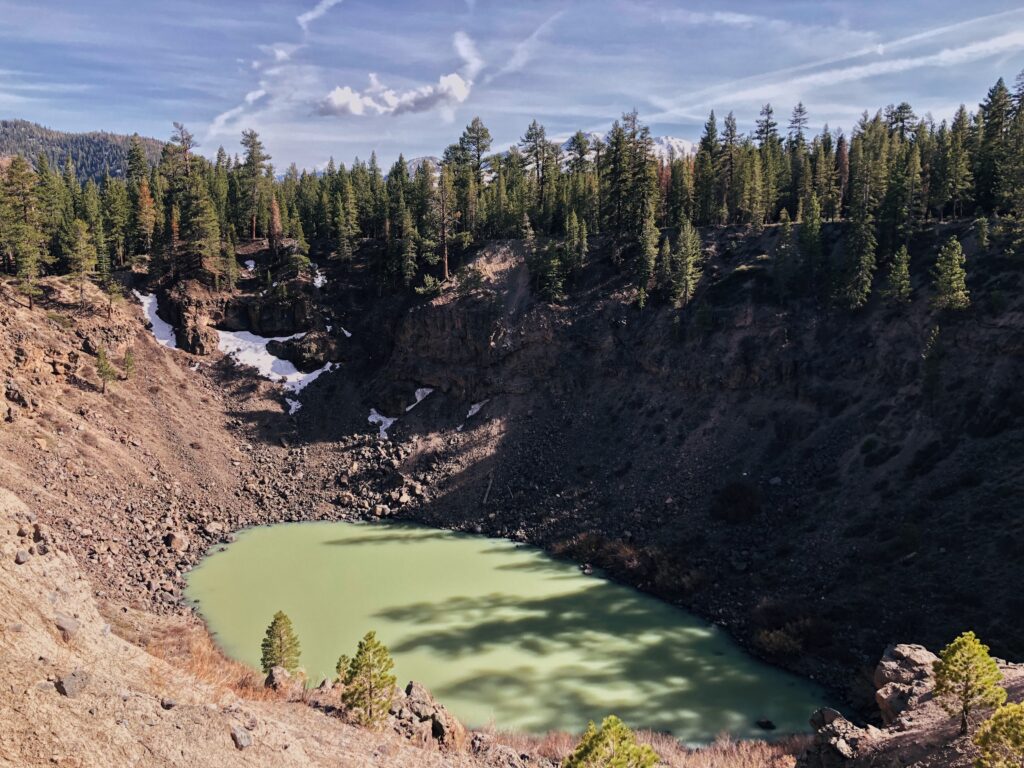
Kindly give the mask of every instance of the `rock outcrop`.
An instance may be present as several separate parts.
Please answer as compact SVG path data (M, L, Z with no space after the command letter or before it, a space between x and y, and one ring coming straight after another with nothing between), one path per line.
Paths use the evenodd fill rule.
M461 750L467 740L466 729L444 706L437 702L429 691L419 683L411 680L402 693L395 698L390 709L396 731L421 746L434 744L439 748L446 751Z
M914 708L930 694L934 688L934 664L939 658L922 646L902 644L888 647L874 674L875 698L885 725L892 725L905 710Z
M815 733L812 745L802 757L799 766L804 768L967 768L972 762L974 750L969 737L959 736L959 719L950 715L933 696L934 684L933 664L938 658L921 645L899 644L887 648L874 673L876 698L885 728L858 726L834 709L823 709L815 712L810 721ZM1010 701L1024 699L1024 666L999 662Z

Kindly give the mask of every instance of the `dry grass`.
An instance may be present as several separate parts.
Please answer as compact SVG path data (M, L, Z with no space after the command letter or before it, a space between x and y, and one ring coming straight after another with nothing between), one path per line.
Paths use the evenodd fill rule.
M262 675L245 665L227 658L217 647L207 632L197 626L177 625L160 631L147 645L147 651L156 657L193 675L201 681L221 691L229 691L249 700L277 700L282 697L275 691L264 687Z
M792 737L773 743L758 741L737 741L722 735L712 744L696 749L690 749L668 734L651 731L637 731L639 743L650 745L660 756L662 765L671 768L795 768L796 758L807 745L807 737ZM508 746L521 753L528 753L559 762L569 755L577 743L579 737L565 732L553 731L540 737L515 731L491 731L497 742Z

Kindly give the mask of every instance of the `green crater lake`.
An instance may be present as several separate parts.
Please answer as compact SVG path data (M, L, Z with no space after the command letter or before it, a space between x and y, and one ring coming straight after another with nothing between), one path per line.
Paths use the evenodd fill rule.
M209 556L189 574L187 591L227 655L258 668L261 640L275 610L289 614L302 645L302 663L312 683L332 677L339 654L352 654L361 636L372 628L392 652L399 684L419 680L465 724L540 733L552 729L580 731L588 722L614 712L633 727L668 731L687 743L705 743L724 731L738 737L766 737L755 721L766 717L783 733L807 731L810 713L829 702L822 688L751 658L721 630L671 605L552 558L537 549L506 541L406 525L334 523L281 524L242 531L235 542Z

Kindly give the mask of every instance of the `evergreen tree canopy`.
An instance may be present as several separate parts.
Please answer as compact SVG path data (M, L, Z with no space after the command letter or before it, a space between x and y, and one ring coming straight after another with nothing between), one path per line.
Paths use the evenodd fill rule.
M652 768L658 764L659 757L650 746L638 744L634 733L617 717L610 715L604 719L599 729L591 722L575 750L562 762L562 768Z
M1003 676L996 663L989 655L987 646L981 643L973 632L968 631L962 634L940 652L939 659L935 664L935 695L951 715L959 715L961 720L961 733L968 733L970 716L979 709L997 707L1006 700L1006 690L1000 685Z
M354 721L365 727L378 728L385 723L394 695L396 678L392 673L394 664L388 650L376 637L375 632L369 631L359 643L356 653L348 662L343 681L342 703ZM339 671L344 658L339 660Z
M269 674L270 670L276 666L282 667L290 673L294 673L299 669L300 651L300 643L294 631L290 618L283 611L276 611L261 643L261 666L264 672Z

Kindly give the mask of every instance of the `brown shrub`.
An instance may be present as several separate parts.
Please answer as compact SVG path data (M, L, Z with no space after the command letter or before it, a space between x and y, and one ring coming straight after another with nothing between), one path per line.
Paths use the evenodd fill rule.
M795 768L796 757L807 746L807 737L792 737L773 743L758 741L736 741L725 735L721 736L713 743L700 748L688 748L669 734L645 730L637 731L638 742L651 746L661 758L662 764L671 768ZM559 763L572 752L579 740L578 736L564 732L554 731L538 736L512 731L491 731L492 735L498 743L506 745L521 753L530 753Z
M244 664L228 659L219 649L205 630L199 626L177 625L158 632L147 645L147 651L154 656L193 675L199 680L219 690L232 692L244 698L255 700L272 700L281 698L277 692L264 686L264 678L260 673Z

